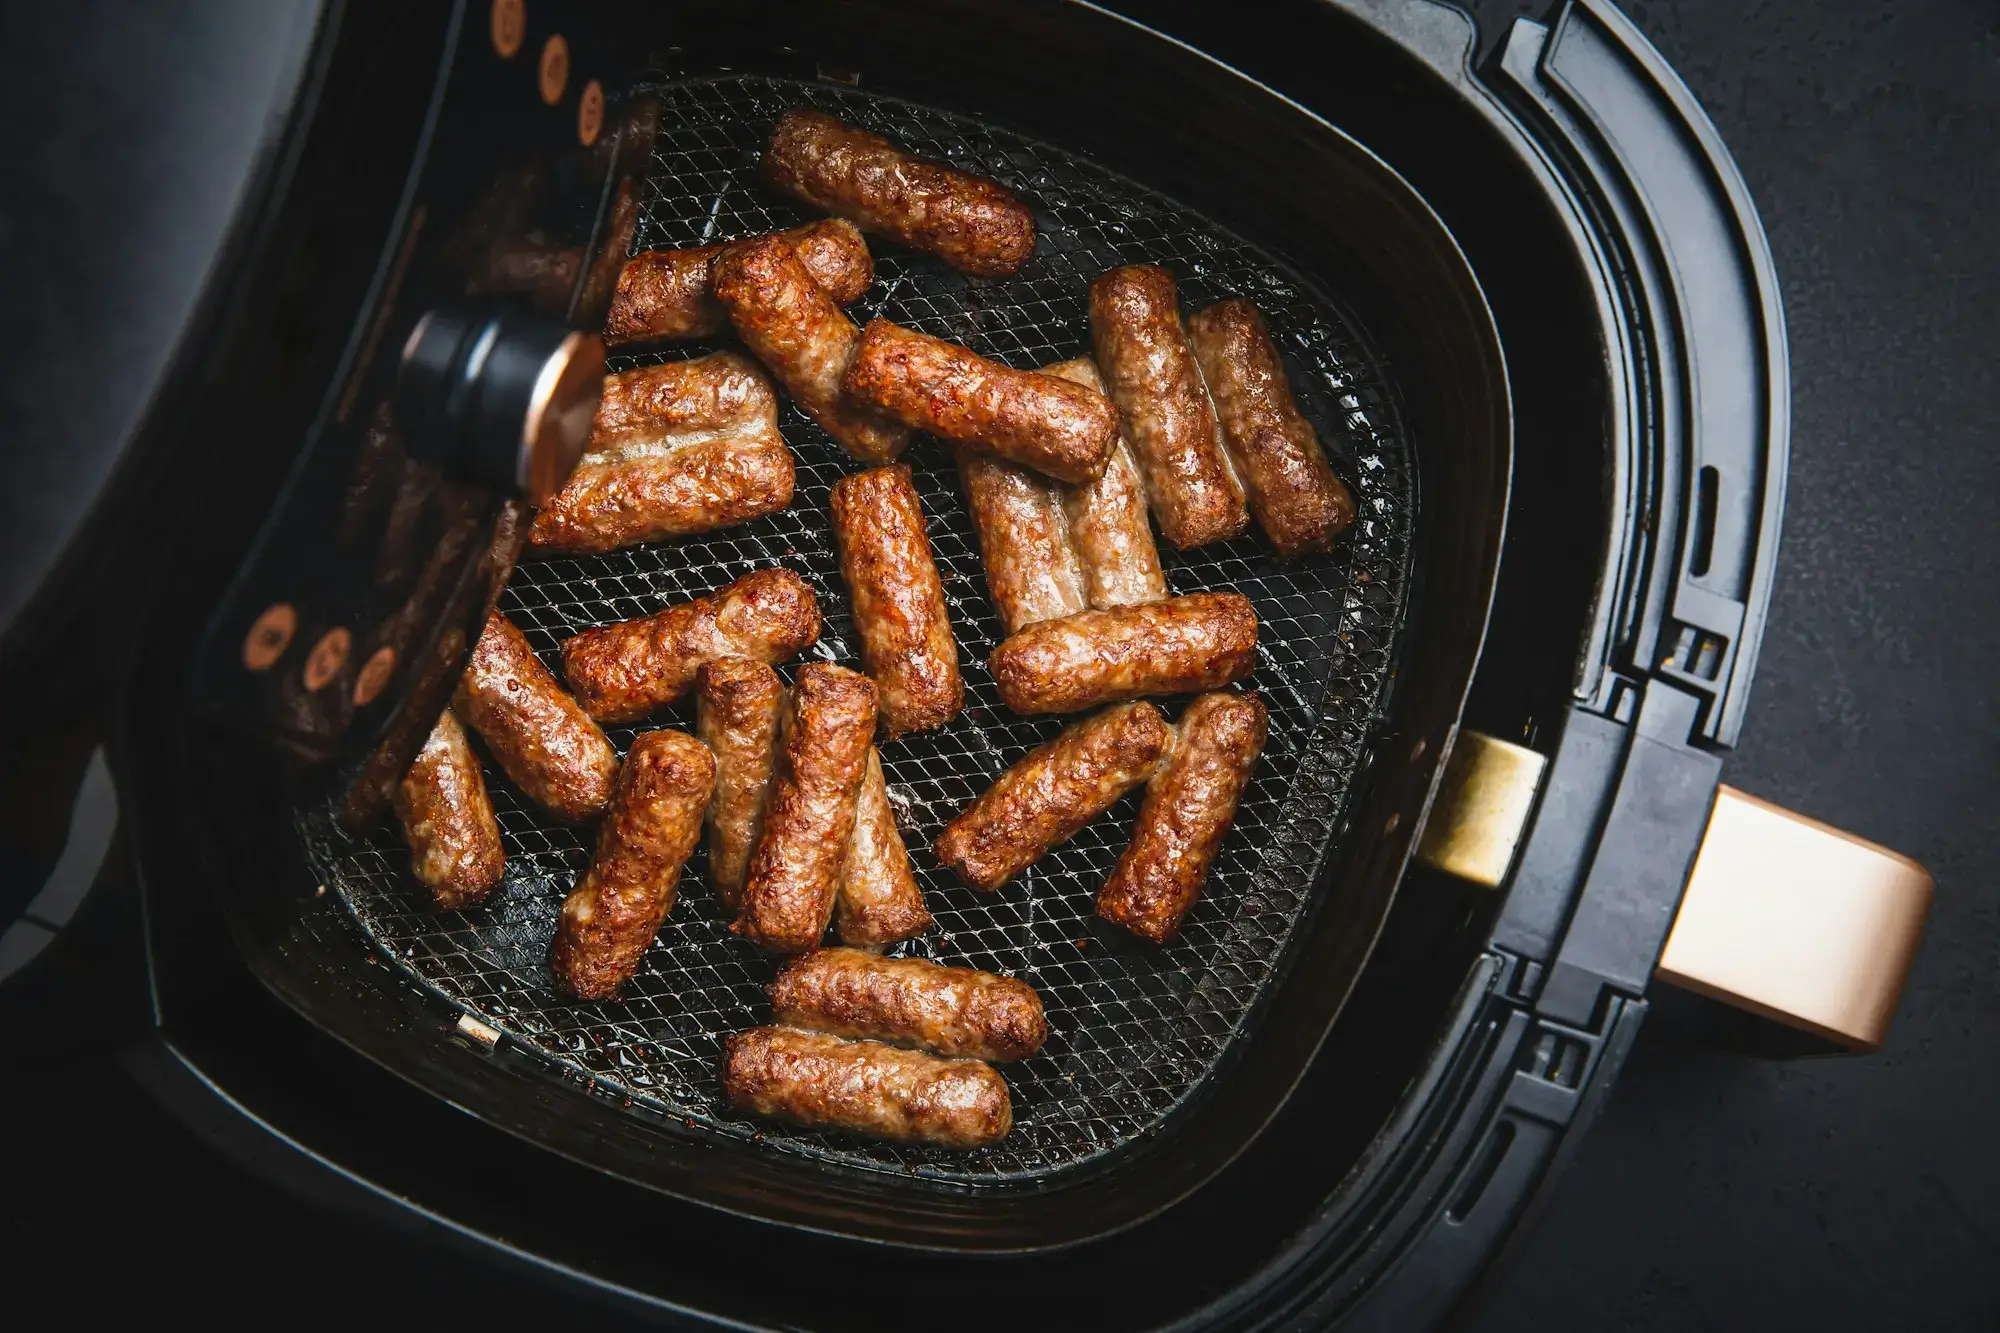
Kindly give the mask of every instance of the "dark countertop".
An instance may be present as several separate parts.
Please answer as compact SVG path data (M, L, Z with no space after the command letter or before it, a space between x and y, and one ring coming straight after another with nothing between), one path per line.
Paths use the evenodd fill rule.
M1987 0L1832 5L1633 2L1629 10L1696 91L1737 157L1771 235L1786 300L1793 363L1794 447L1783 556L1751 712L1726 780L1916 856L1938 875L1937 908L1888 1051L1872 1057L1774 1062L1731 1051L1673 1012L1656 1016L1643 1033L1604 1115L1472 1324L1481 1333L1509 1330L1970 1329L2000 1325L2000 1063L1991 1056L2000 1019L2000 749L1991 681L1999 659L2000 493L2000 264L1990 234L2000 216L2000 11ZM62 1280L65 1309L202 1307L229 1323L268 1310L392 1326L520 1324L577 1318L574 1301L457 1258L308 1212L227 1166L154 1110L107 1060L21 1081L2 1098L10 1164L0 1170L0 1274L76 1273L80 1255L121 1256L98 1284ZM1501 2L1481 12L1545 9Z

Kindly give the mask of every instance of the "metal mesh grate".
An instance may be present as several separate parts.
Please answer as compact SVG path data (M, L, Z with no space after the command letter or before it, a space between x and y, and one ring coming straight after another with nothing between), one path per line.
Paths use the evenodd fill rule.
M1002 1146L972 1154L868 1143L747 1121L721 1102L717 1075L721 1038L768 1017L763 990L774 965L723 930L698 852L657 943L618 1003L570 1003L551 990L543 963L561 900L589 861L590 832L554 824L487 769L509 856L505 884L482 909L458 914L431 910L393 829L347 839L321 810L301 816L315 866L379 948L413 977L562 1068L652 1114L775 1151L955 1183L1041 1182L1155 1131L1251 1029L1342 819L1347 788L1380 714L1409 574L1413 471L1387 386L1354 327L1280 264L1184 208L1064 151L945 113L845 88L762 77L733 76L665 84L648 201L634 250L752 234L809 220L755 184L755 157L774 117L788 105L816 104L922 152L997 177L1035 206L1041 237L1034 260L1016 277L997 282L970 281L931 257L878 246L878 283L851 312L861 322L878 313L1026 369L1088 352L1086 286L1104 268L1135 261L1163 261L1178 273L1188 309L1231 294L1256 299L1290 361L1301 401L1357 495L1360 521L1333 555L1286 567L1255 537L1165 559L1175 592L1235 587L1252 597L1261 622L1256 686L1271 705L1270 745L1205 894L1170 947L1154 951L1095 921L1093 898L1121 852L1138 805L1137 793L995 896L974 894L937 867L928 850L945 822L1062 720L1016 718L1001 708L983 663L998 638L972 531L946 451L920 440L910 453L966 669L967 711L944 732L884 746L891 795L938 925L906 951L1024 977L1044 996L1054 1035L1036 1058L1007 1067L1016 1125ZM854 464L788 402L781 423L799 463L797 497L789 511L699 540L523 565L501 604L555 670L563 637L703 594L751 570L780 562L811 580L827 618L817 657L859 660L826 517L829 487ZM618 359L616 369L714 349L692 344ZM692 728L685 706L653 724ZM633 729L609 730L622 753Z

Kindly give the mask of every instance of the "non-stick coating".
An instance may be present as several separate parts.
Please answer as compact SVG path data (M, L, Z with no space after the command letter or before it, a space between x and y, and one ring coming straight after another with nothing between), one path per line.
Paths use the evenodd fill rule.
M1392 389L1354 322L1282 263L1177 204L1064 151L958 116L844 87L749 75L666 83L647 202L634 249L680 246L799 224L812 215L759 185L755 159L773 118L787 106L818 105L924 153L1000 179L1034 206L1041 237L1034 260L1012 279L971 281L933 258L876 242L877 283L850 312L860 322L879 314L1026 369L1089 352L1086 286L1114 264L1159 261L1176 271L1187 309L1237 294L1257 301L1290 363L1300 401L1357 498L1360 520L1332 555L1286 565L1256 536L1165 559L1174 592L1234 588L1253 598L1261 623L1256 687L1272 708L1264 761L1205 893L1174 943L1156 951L1094 920L1093 898L1123 847L1137 806L1134 795L995 896L971 892L937 867L928 849L943 824L1061 720L1016 718L999 705L983 663L1000 634L948 453L921 438L910 453L953 617L967 684L967 711L944 731L882 746L893 801L937 924L906 951L1024 977L1044 996L1054 1034L1038 1056L1007 1068L1016 1125L1003 1145L976 1154L882 1145L748 1121L720 1101L717 1073L721 1038L766 1019L771 963L724 931L697 852L669 921L618 1003L576 1004L551 990L544 962L559 903L588 863L590 834L547 819L487 766L509 856L505 883L484 908L460 914L431 911L393 828L348 839L321 809L300 813L315 869L389 961L559 1069L629 1098L635 1112L779 1152L942 1183L1043 1186L1157 1132L1249 1036L1302 919L1339 885L1314 887L1342 826L1358 761L1382 718L1409 585L1414 473ZM753 569L781 563L812 581L828 620L814 655L854 665L859 658L828 529L829 486L857 466L787 402L781 424L800 466L797 496L787 512L703 539L523 565L500 603L553 668L563 637L704 593ZM617 357L614 369L714 350L706 343ZM692 728L685 707L652 724ZM610 730L622 753L633 731Z

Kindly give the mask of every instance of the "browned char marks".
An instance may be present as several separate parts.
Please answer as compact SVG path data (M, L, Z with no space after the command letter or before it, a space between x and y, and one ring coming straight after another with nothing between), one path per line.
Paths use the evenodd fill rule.
M789 570L774 568L750 573L706 597L671 607L653 615L583 631L563 643L564 672L578 699L593 717L612 722L636 721L684 696L704 663L732 655L769 663L791 659L818 639L821 623L817 600L803 578Z
M1087 606L1100 610L1164 600L1170 592L1151 529L1143 482L1128 444L1121 434L1114 444L1102 473L1093 481L1062 487L1062 499L1069 540L1084 574ZM1045 372L1103 391L1103 381L1091 360L1080 358L1045 367Z
M1035 228L1032 212L1016 197L995 182L917 158L884 139L817 110L790 109L777 118L765 158L765 176L777 188L857 224L863 229L935 253L960 270L982 276L1004 276L1018 270L1033 255Z
M601 829L591 867L563 905L550 957L550 969L563 990L580 999L609 999L636 972L644 953L671 909L682 868L696 845L715 781L716 763L708 749L693 738L676 731L653 731L636 737L621 769L617 790Z
M864 662L880 693L880 721L888 738L941 726L962 709L964 689L942 586L909 467L898 464L847 476L833 487L830 498L834 533Z
M968 509L976 529L988 591L1005 632L1010 633L1038 621L1062 617L1086 609L1083 569L1069 538L1060 483L1025 468L961 447L955 453Z
M1041 1047L1049 1033L1041 999L1026 982L965 967L947 967L920 958L888 959L855 949L817 950L786 965L769 988L775 1021L788 1026L925 1048L939 1054L1002 1062L1027 1058Z
M1239 807L1267 736L1267 709L1258 695L1221 692L1202 696L1189 705L1178 726L1179 738L1172 756L1151 781L1128 847L1098 896L1098 916L1156 944L1169 940L1197 899Z
M769 785L775 769L785 689L775 669L764 663L741 657L725 657L704 664L698 672L696 690L696 734L717 758L717 780L709 814L709 875L725 917L732 920L738 909L749 859L761 828Z
M598 726L538 660L520 630L496 611L491 612L451 702L454 713L480 735L504 772L530 798L564 820L581 820L601 811L610 798L618 765L617 754Z
M1075 724L1030 753L1000 776L981 797L946 826L935 847L939 863L955 869L972 888L994 891L1150 777L1172 745L1173 734L1162 713L1150 703L1137 702L1114 707Z
M724 1044L723 1090L733 1105L751 1114L786 1120L814 1128L842 1130L878 1139L964 1150L1000 1143L1012 1126L1011 1104L1005 1081L991 1066L977 1060L951 1060L893 1046L785 1028L763 1027L732 1035Z
M442 713L421 751L393 795L394 808L411 854L411 871L430 890L436 907L447 910L466 908L480 901L500 882L504 869L504 854L498 825L478 761L457 718L448 709Z
M837 893L836 930L843 943L866 948L878 948L914 937L927 929L932 922L894 817L878 753L871 746L861 788L857 794L854 825L842 865Z
M624 262L604 328L607 345L618 346L642 341L710 338L728 329L728 315L710 294L713 263L727 242L679 249L644 252ZM831 218L773 234L790 244L814 281L839 305L857 300L873 282L873 260L858 229L843 219Z
M1257 619L1249 599L1235 592L1205 592L1106 611L1091 611L1030 626L1004 640L989 658L989 669L1002 699L1012 711L1025 714L1069 713L1116 700L1209 690L1247 678L1256 666Z

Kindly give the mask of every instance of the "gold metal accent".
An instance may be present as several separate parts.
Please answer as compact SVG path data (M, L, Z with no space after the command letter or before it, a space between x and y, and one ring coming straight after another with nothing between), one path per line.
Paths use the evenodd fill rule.
M308 691L318 691L331 681L345 664L351 649L352 637L345 627L335 627L327 632L315 643L308 656L303 673L303 679Z
M1725 786L1720 790L1700 852L1656 974L1664 980L1861 1051L1882 1045L1906 982L1933 896L1934 880L1922 866L1890 850Z
M253 623L246 635L242 647L242 660L246 669L255 672L267 670L283 656L297 631L298 617L295 608L288 603L278 602L265 609Z
M561 34L552 34L546 41L541 53L538 69L539 93L546 104L554 106L560 102L566 89L570 68L569 52L566 40Z
M525 0L493 0L490 15L490 37L496 53L503 59L511 59L520 49L525 39Z
M1545 757L1533 750L1472 731L1458 732L1416 855L1423 863L1492 889L1504 882L1514 859L1547 764Z
M603 126L605 103L603 87L598 80L592 79L586 83L579 100L577 128L579 140L583 146L589 147L597 141Z
M525 415L516 480L533 504L541 506L560 489L573 470L588 441L601 394L605 372L606 348L600 335L574 331L544 365L536 383Z
M395 648L385 645L376 650L364 664L357 676L353 692L353 701L357 707L366 707L380 695L393 673L397 658Z

